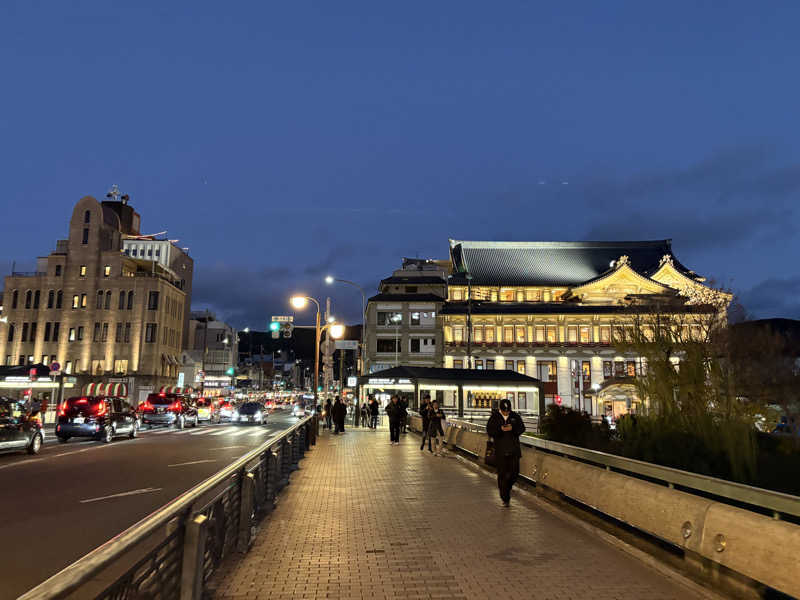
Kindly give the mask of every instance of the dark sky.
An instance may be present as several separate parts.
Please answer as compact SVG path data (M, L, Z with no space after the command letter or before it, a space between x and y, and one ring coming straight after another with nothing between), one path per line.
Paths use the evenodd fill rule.
M287 314L286 298L294 291L333 297L334 313L356 321L361 301L352 287L326 288L321 279L328 273L359 282L370 291L407 256L447 257L447 239L552 240L673 238L674 252L685 265L736 290L753 315L800 317L798 202L800 198L800 4L796 0L760 2L528 2L519 1L329 2L45 2L4 0L0 5L0 196L4 208L0 229L0 257L4 271L51 251L57 238L65 236L73 203L86 194L101 198L113 182L130 195L148 233L164 230L190 248L196 264L194 305L214 307L236 325L263 329L270 314Z

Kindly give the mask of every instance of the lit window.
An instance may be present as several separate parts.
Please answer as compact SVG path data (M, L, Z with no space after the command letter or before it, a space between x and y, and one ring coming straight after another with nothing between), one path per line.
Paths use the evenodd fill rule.
M579 331L580 335L580 343L590 343L591 334L590 333L590 326L582 326Z
M600 342L605 344L610 343L610 336L611 338L610 330L610 326L600 326L599 330L600 336Z
M80 297L79 295L75 295L73 296L72 309L76 309L80 307Z
M109 277L111 274L111 266L109 265L105 265L104 268L104 277Z
M72 342L76 340L76 329L74 328L70 328L69 330L69 334L68 341Z
M518 361L517 362L517 372L524 375L526 372L526 364L524 360L520 360Z
M453 342L460 343L464 341L464 327L459 325L457 326L453 326L452 331L453 329Z
M495 326L486 326L484 330L485 343L495 343Z
M514 339L514 329L512 325L508 325L503 327L503 343L509 344L513 343Z
M458 369L462 369L463 367L463 360L454 360L453 363L453 368Z
M568 326L567 331L568 335L567 340L570 343L578 343L578 331L577 326Z
M463 291L460 289L453 289L451 292L451 300L458 301L463 300Z
M495 360L491 359L487 359L486 362L486 369L489 370L494 370L495 368Z
M500 296L500 301L505 302L514 302L515 298L516 291L513 289L505 288L501 289Z
M80 268L79 273L80 277L85 277L87 272L87 268L86 265L81 265Z
M516 342L524 344L526 341L526 327L523 325L516 325L515 328L516 338Z
M473 340L477 343L482 343L483 341L483 326L474 326L473 329Z
M81 294L81 306L82 308L86 308L87 304L87 294Z
M420 313L418 312L411 312L410 315L410 324L413 326L417 325L416 326L420 325Z
M527 301L532 302L539 301L541 297L539 291L532 288L530 288L525 291Z
M546 328L546 341L549 343L557 343L557 327L549 325Z
M73 370L73 362L71 361L66 361L65 366L65 373L68 374L72 374Z

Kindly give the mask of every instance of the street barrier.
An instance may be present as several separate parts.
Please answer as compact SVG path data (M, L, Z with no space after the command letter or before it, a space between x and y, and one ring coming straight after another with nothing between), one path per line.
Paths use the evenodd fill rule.
M288 483L290 471L296 469L299 461L316 440L318 416L306 417L175 499L23 595L17 600L44 600L68 598L95 598L99 600L111 600L132 598L198 600L202 597L210 579L224 559L235 551L246 552L252 543L258 521L272 509L279 492ZM132 566L120 568L126 562Z
M688 566L698 567L705 576L714 579L719 576L719 566L781 592L800 598L800 527L796 523L800 514L800 497L785 494L560 443L523 436L520 475L539 487L547 488L663 541L682 552ZM451 419L445 435L447 444L480 458L485 454L487 439L484 425ZM420 431L421 417L411 416L410 427Z

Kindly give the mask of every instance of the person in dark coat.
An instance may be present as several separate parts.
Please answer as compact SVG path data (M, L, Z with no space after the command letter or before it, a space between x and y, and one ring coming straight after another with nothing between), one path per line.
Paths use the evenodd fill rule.
M427 439L429 452L432 452L431 445L431 441L428 435L428 429L430 421L431 400L429 394L426 394L420 407L419 413L422 421L422 432L421 430L422 439L420 447L421 452L424 448L426 439Z
M391 445L399 445L399 438L403 408L397 396L393 395L389 403L385 409L389 420L390 438Z
M370 395L369 409L370 415L370 426L374 431L377 427L379 415L379 404L373 395Z
M334 425L334 434L345 433L344 426L347 410L346 405L341 401L340 397L336 396L332 409L332 417Z
M325 428L330 430L332 427L332 405L329 397L325 403L324 407L325 423Z
M409 404L407 400L401 398L399 401L402 407L401 424L401 432L406 435L407 432L408 408Z
M445 413L439 406L438 402L434 400L431 405L429 413L428 438L430 445L431 439L435 448L433 452L436 456L441 456L441 451L443 447L444 439L444 429L443 425L446 419Z
M499 411L493 411L487 423L486 428L488 435L493 439L495 452L498 476L498 485L501 499L504 506L509 506L511 490L519 474L519 463L521 456L521 449L518 437L525 431L525 426L519 414L511 410L510 400L502 399L499 405Z

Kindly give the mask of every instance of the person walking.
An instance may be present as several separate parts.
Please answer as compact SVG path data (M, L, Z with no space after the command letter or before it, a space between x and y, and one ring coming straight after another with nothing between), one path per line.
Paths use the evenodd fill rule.
M428 434L428 429L430 421L430 412L432 408L431 404L430 395L426 394L423 399L423 403L419 411L422 422L422 429L421 434L422 438L420 447L420 451L424 451L425 442L427 438L429 452L432 452L430 438Z
M341 400L339 396L336 396L332 409L332 418L334 425L334 434L345 433L344 425L347 411L346 406Z
M408 409L409 404L407 400L403 399L400 399L399 402L402 408L401 423L401 433L406 435L407 431Z
M368 406L366 402L362 403L360 408L361 424L362 427L369 427L369 411Z
M509 506L511 490L519 474L519 464L521 456L519 437L525 430L525 426L519 414L511 410L511 402L507 399L502 399L499 404L499 411L493 411L486 425L487 434L493 439L497 466L497 477L500 496L504 506Z
M429 445L432 440L434 448L433 452L435 456L441 456L441 451L443 447L444 437L444 431L443 424L446 418L443 410L439 407L438 402L434 400L429 411L429 420L428 433Z
M379 414L379 406L378 402L374 396L370 394L370 401L369 405L370 415L370 426L373 430L377 429Z
M325 426L329 431L332 427L332 405L330 399L331 398L327 398L324 406Z
M390 433L390 441L391 445L399 445L399 438L402 414L402 405L400 405L398 397L393 395L385 410L388 416Z

